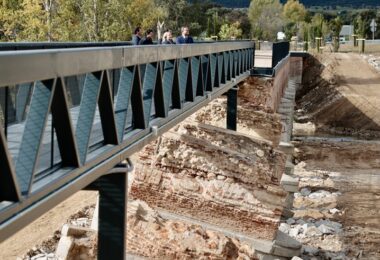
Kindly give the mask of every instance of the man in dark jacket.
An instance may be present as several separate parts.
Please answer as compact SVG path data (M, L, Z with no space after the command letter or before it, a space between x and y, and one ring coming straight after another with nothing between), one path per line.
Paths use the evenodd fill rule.
M193 39L190 35L189 37L189 28L186 26L185 26L181 28L181 36L177 37L176 42L178 44L188 44L193 43Z
M135 32L134 30L134 35L132 37L132 44L134 45L138 45L140 43L142 34L141 31L141 27L136 27Z
M142 45L152 45L153 43L153 39L154 33L152 29L148 29L146 32L146 34L145 38L142 39L139 44Z

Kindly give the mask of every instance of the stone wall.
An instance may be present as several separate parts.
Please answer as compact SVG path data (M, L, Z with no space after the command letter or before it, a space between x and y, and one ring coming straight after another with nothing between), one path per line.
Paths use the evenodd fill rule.
M198 219L217 226L262 239L274 239L286 194L279 185L280 180L285 164L285 157L281 152L274 150L268 142L261 141L230 131L209 126L185 123L166 134L158 141L145 147L140 154L139 163L136 167L134 180L132 184L130 194L132 198L146 201L151 207L168 211Z
M278 65L280 67L276 68L271 97L272 102L271 105L274 111L278 111L277 110L281 102L281 100L284 94L288 84L290 68L290 58L287 58L282 61L282 63Z

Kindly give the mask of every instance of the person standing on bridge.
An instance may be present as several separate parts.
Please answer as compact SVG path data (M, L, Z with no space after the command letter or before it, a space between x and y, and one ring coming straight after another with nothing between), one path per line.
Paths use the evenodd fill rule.
M175 43L172 38L172 31L169 30L163 34L162 44L175 44Z
M141 31L141 27L136 27L134 31L134 35L132 37L132 44L135 45L139 45L139 44L141 40L142 35Z
M189 44L194 43L193 39L190 35L189 37L189 28L187 26L183 26L181 29L181 36L177 37L176 42L178 44Z
M145 38L144 38L140 41L139 45L152 45L153 43L153 41L154 33L152 29L148 29L146 32L146 34Z

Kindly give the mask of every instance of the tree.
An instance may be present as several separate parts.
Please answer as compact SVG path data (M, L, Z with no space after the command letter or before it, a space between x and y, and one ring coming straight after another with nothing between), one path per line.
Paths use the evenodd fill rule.
M242 35L242 30L238 27L240 27L240 23L238 22L236 22L232 24L223 24L219 33L220 40L221 39L233 39L240 38Z
M156 6L164 9L165 11L166 17L171 18L164 22L166 24L168 29L179 32L180 27L184 25L182 20L181 19L183 16L185 8L188 4L186 0L156 0L155 2Z
M303 37L304 45L304 50L307 51L308 51L309 46L310 34L310 23L306 23L306 22L302 24L301 29Z
M207 28L207 20L210 20L210 34L217 34L222 24L232 24L239 21L240 27L247 36L249 32L249 23L246 12L242 10L234 10L218 6L208 1L195 0L191 2L183 0L55 0L0 0L0 41L119 41L130 40L135 27L140 26L144 29L155 28L159 24L169 29L173 30L174 34L180 33L180 27L185 25L190 26L191 35L203 35Z
M157 6L157 2L150 0L134 0L129 2L125 7L126 10L123 14L126 18L129 28L128 32L131 36L135 26L141 26L145 29L151 28L155 28L158 20L162 21L166 17L169 15L163 7Z
M284 6L283 14L287 22L286 26L285 27L285 33L288 39L290 39L293 35L297 34L298 37L298 32L300 28L300 23L305 19L307 12L303 4L300 4L298 0L288 0Z
M16 16L19 22L20 30L16 32L16 36L17 40L21 40L36 41L46 41L49 39L47 35L48 35L48 27L46 23L46 14L43 8L41 1L37 0L24 0L22 3L22 9L16 12Z
M284 10L283 13L285 18L288 21L296 24L301 22L305 19L307 12L303 4L299 3L299 1L297 0L288 0L284 6Z
M259 39L270 40L276 40L277 32L280 31L284 23L282 12L282 6L279 0L252 0L248 11L248 15L251 22L252 32L255 38Z
M355 20L355 33L361 38L365 38L366 24L364 20L363 20L361 15L358 15L356 19Z
M336 52L339 50L340 44L340 32L342 28L342 21L340 17L336 17L336 18L330 21L330 28L333 38L332 44L333 46L333 51Z
M311 40L314 41L316 37L320 38L324 36L323 35L324 29L323 31L325 21L324 20L323 15L319 13L318 13L314 15L311 22Z
M17 8L13 7L12 7L7 3L9 2L3 2L3 3L0 7L0 40L5 41L11 41L16 39L16 33L19 26L18 17L18 13Z
M87 24L86 20L88 16L86 12L84 12L83 7L82 1L72 0L62 0L58 6L57 11L57 16L53 21L59 25L55 30L57 41L89 41L90 34L89 33L89 28L87 28Z
M214 8L216 4L213 4L208 1L201 1L195 0L190 4L188 4L184 7L182 17L181 15L180 21L181 25L190 25L190 32L193 36L197 36L201 35L205 37L212 34L213 27L212 24L212 14L218 11L218 13L222 13L220 9L214 9L214 12L210 12L209 10ZM197 26L193 28L192 24ZM177 32L180 33L180 31Z
M357 15L354 22L355 32L357 34L362 38L370 38L372 37L372 33L370 29L370 24L371 20L376 18L376 12L372 10L363 10Z
M232 9L227 9L227 11L223 16L225 21L222 23L227 23L231 24L235 22L239 22L241 30L242 30L242 37L248 39L246 38L250 38L251 26L250 22L248 18L248 14L246 10Z

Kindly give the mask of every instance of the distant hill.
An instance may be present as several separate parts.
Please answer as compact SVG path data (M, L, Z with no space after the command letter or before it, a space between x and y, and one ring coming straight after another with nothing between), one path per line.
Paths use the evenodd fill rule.
M299 1L308 7L315 6L334 6L355 7L361 7L380 6L380 0L301 0ZM212 2L226 7L237 8L245 8L249 6L250 0L213 0ZM286 0L281 0L279 1L286 4Z

